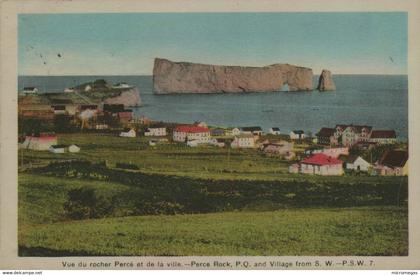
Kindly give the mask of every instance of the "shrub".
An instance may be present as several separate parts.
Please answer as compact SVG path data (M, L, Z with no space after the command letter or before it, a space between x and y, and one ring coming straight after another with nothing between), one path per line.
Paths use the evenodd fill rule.
M109 216L112 212L112 199L104 197L97 197L94 189L90 187L80 187L82 188L73 189L68 192L68 200L64 204L64 208L67 218L74 219L81 220L79 219L98 218Z

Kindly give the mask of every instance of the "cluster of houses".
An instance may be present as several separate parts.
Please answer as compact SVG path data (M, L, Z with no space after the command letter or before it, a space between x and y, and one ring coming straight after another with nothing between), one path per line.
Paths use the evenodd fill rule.
M356 155L349 155L349 147L341 147L337 148L328 148L320 149L309 152L307 157L300 161L289 166L289 173L296 173L318 175L326 176L343 175L347 171L363 172L371 175L390 176L403 176L408 175L408 152L403 150L387 150L377 162L371 163L360 156Z
M408 174L408 152L403 150L387 150L378 161L372 163L358 155L349 155L349 148L370 149L378 145L391 144L396 143L397 139L395 130L374 130L373 127L365 125L348 125L340 124L332 128L322 128L316 135L317 144L321 145L328 146L320 149L305 151L306 158L289 166L289 173L297 173L319 175L342 175L347 171L353 171L364 172L373 175L389 175L400 176Z
M374 130L372 126L362 125L345 125L341 124L334 127L336 128L323 128L316 134L317 138L317 143L322 145L339 146L354 147L352 146L367 147L376 144L390 144L395 143L397 139L396 132L393 130Z
M258 149L267 155L278 156L291 161L299 158L301 160L289 166L289 173L297 173L329 176L334 175L342 175L347 171L354 171L363 172L373 175L408 175L408 152L400 150L387 150L380 159L374 163L370 162L359 155L350 155L350 148L355 147L366 149L382 144L391 144L396 142L396 134L394 130L373 130L371 126L359 125L338 125L334 128L323 128L315 135L319 148L305 150L303 156L297 156L294 147L295 141L306 139L305 132L301 130L294 130L280 138L272 137L280 134L279 128L270 128L267 136L259 126L226 129L222 128L209 128L205 122L197 122L193 124L179 125L169 128L161 125L146 128L142 134L147 137L152 137L149 141L150 147L162 142L169 142L168 138L170 135L172 142L183 143L190 147L196 147L202 145L209 145L219 147L230 147L234 149ZM38 135L26 136L20 147L35 150L48 150L54 153L62 153L66 152L77 153L81 149L76 145L65 146L57 144L57 136L52 133L43 133ZM123 105L110 105L104 104L102 112L121 119L131 119L130 112L125 110ZM119 137L130 138L136 137L138 133L134 128L127 128L120 132ZM86 108L90 110L95 108Z
M271 141L268 139L262 139L263 132L260 126L227 129L219 128L209 128L205 122L196 122L196 123L187 125L179 125L173 128L171 135L174 142L183 143L190 147L195 147L201 145L211 145L219 147L224 147L229 146L232 148L255 149L259 148L266 153L272 155L278 155L283 156L288 159L292 159L294 156L292 143L282 140ZM162 139L170 134L167 128L159 126L160 127L148 127L144 132L144 136L151 137L157 137L152 141L151 145L154 145ZM131 128L127 128L119 134L122 137L137 137L135 129ZM303 131L296 131L296 138L293 130L291 133L292 139L300 139L304 138ZM280 134L279 128L271 128L269 132L272 136ZM164 138L166 142L168 140ZM275 132L271 131L273 129Z
M131 123L134 118L132 109L125 108L124 104L113 104L99 103L101 104L87 103L89 101L82 98L78 101L65 98L57 98L52 101L55 103L51 103L44 97L26 97L19 98L19 117L25 118L38 119L52 122L57 115L67 116L75 122L81 124L81 128L87 128L100 130L109 129L111 126L109 122L119 121L123 126ZM24 95L37 94L38 90L34 87L26 87L22 90ZM66 94L73 91L70 89L66 89Z

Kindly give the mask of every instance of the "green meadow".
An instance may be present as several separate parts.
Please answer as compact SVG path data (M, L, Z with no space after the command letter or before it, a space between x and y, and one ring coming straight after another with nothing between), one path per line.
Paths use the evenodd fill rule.
M396 255L408 255L408 213L407 209L408 189L407 177L376 177L359 175L331 177L292 175L287 173L288 162L275 157L265 156L256 150L234 150L210 147L189 148L180 144L160 144L155 147L148 146L148 139L144 137L130 139L98 134L64 134L59 136L59 144L77 144L82 148L79 154L56 154L19 149L20 168L18 189L19 197L18 223L19 256L160 255ZM116 169L118 163L134 165L139 169ZM74 162L57 162L66 159Z
M290 162L277 157L264 155L259 150L243 149L218 148L211 146L204 146L192 148L188 147L184 144L175 143L159 144L155 147L148 146L148 142L151 138L146 137L122 138L114 135L86 133L87 134L62 134L58 136L59 144L77 144L82 148L79 154L53 154L49 152L24 150L20 150L19 159L31 162L33 166L42 166L54 161L65 159L81 159L95 162L106 161L108 166L115 167L116 163L127 163L136 165L141 173L168 175L206 179L229 180L256 180L277 181L306 180L314 182L353 182L353 176L333 176L325 177L321 176L290 174L288 170ZM377 183L394 182L396 178L380 178L360 175L356 179L371 182ZM298 145L296 151L302 151L309 146Z

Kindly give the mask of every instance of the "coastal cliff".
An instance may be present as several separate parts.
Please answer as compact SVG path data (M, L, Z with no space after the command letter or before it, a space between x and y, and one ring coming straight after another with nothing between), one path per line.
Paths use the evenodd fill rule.
M211 65L183 62L174 62L164 59L156 58L154 63L153 74L153 86L154 92L158 94L179 93L229 93L252 92L267 92L280 91L285 84L287 84L289 91L313 91L313 85L312 81L313 77L313 69L286 64L277 64L261 67L253 67L231 66Z
M324 69L321 74L319 78L318 85L317 89L320 91L335 91L336 89L335 83L334 82L332 78L332 75L330 71Z
M122 104L126 107L131 107L140 106L141 104L141 100L138 89L137 88L133 88L125 91L122 91L120 95L118 95L111 97L105 99L103 103L106 104Z

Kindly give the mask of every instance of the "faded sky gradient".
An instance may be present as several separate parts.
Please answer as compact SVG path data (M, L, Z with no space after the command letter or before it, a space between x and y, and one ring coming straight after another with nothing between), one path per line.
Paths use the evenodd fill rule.
M276 63L287 63L314 68L314 74L319 74L324 67L336 74L407 74L407 14L403 12L383 13L359 13L141 13L117 14L19 14L18 40L18 75L152 75L153 61L155 57L167 58L176 61L187 61L212 64L261 66Z

